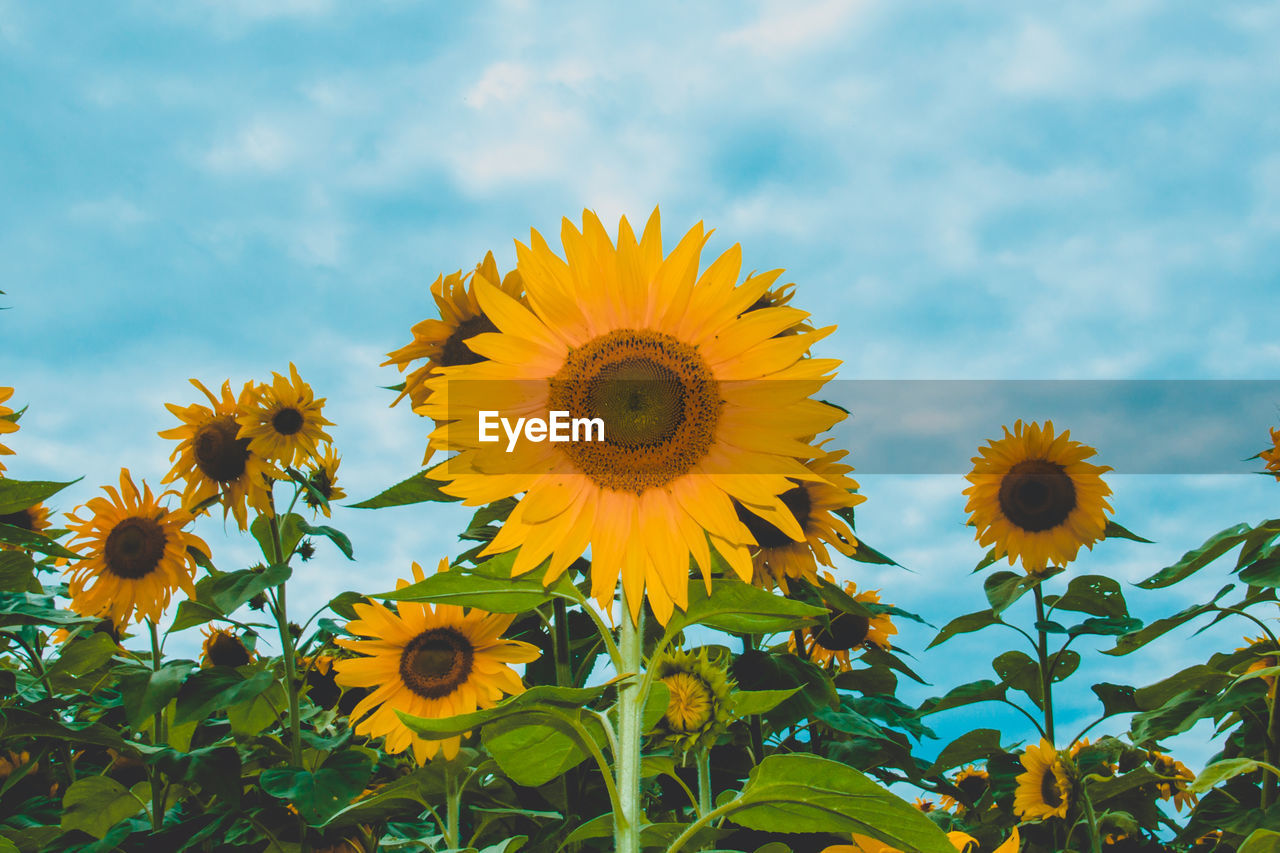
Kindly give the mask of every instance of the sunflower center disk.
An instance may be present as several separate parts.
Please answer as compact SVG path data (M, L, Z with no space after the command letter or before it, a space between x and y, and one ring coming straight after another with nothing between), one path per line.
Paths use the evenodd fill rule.
M1073 482L1062 466L1045 460L1036 459L1023 461L1013 465L1001 481L998 498L1003 515L1017 527L1029 532L1038 532L1051 529L1063 523L1078 503Z
M305 421L302 415L296 408L288 407L279 410L273 415L271 421L273 429L281 435L292 435L297 433L302 427Z
M739 520L748 528L758 545L763 548L781 548L794 544L794 540L774 525L751 512L744 506L735 500L734 505ZM782 493L780 499L796 519L802 530L806 529L811 514L812 502L808 490L801 485Z
M574 418L600 418L604 425L604 441L575 441L561 445L578 468L600 486L639 494L648 488L665 485L690 471L707 453L715 441L715 428L722 405L716 380L696 349L666 334L645 330L618 330L594 339L571 353L550 384L550 410L566 411Z
M699 678L689 673L678 672L662 679L669 692L669 702L666 714L667 722L673 730L686 734L698 731L712 718L712 701L710 688Z
M462 322L444 343L439 361L442 366L454 366L474 364L485 360L485 358L472 351L466 343L468 339L480 334L498 332L497 328L486 315L481 314Z
M866 641L870 628L870 620L865 616L843 612L839 612L830 619L829 627L819 630L814 636L815 642L827 651L839 651L850 650L861 645Z
M223 415L202 426L196 434L193 443L193 451L196 462L202 473L214 481L225 483L235 481L244 474L249 455L249 440L237 438L239 428L233 416Z
M236 636L220 632L214 635L209 644L208 655L210 661L216 665L236 667L250 663L251 659L246 647Z
M155 520L139 517L130 517L118 523L107 536L104 549L106 566L110 572L120 578L136 579L146 576L157 568L163 556L166 540L164 530Z
M5 524L25 530L32 531L34 527L32 516L29 510L24 509L13 513L4 514L0 514L0 524Z
M471 672L474 653L474 648L466 636L452 628L432 628L418 635L403 650L400 665L400 675L406 687L424 698L440 698L450 694L467 680Z
M1057 782L1057 778L1052 766L1046 768L1041 781L1041 792L1044 803L1051 808L1058 808L1062 803L1062 799Z

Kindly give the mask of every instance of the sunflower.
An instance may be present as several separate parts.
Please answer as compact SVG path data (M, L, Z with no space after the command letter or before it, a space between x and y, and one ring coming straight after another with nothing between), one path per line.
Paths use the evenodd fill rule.
M273 382L259 384L247 398L242 397L236 420L240 427L240 438L249 440L249 450L263 458L289 466L317 455L319 442L333 442L322 427L333 424L322 416L325 398L316 399L310 386L302 380L295 365L291 362L289 379L273 371Z
M347 493L337 485L337 471L341 460L331 444L326 444L321 452L313 456L307 478L308 484L326 500L320 501L309 489L303 493L303 500L310 509L322 511L327 518L331 515L327 503L345 498Z
M5 524L32 532L40 532L50 527L48 508L42 502L33 506L10 513L0 514L0 524ZM18 550L19 546L11 545L0 542L0 550Z
M561 231L567 262L556 255L535 230L529 247L517 243L518 267L527 290L528 308L482 279L474 282L477 301L500 332L471 338L468 347L489 361L442 369L426 382L432 394L420 410L441 423L431 435L438 448L460 452L428 474L471 506L525 493L484 555L519 549L512 571L518 576L550 560L544 579L550 583L589 547L592 552L592 594L604 608L612 604L619 578L634 623L646 597L664 625L675 607L685 608L691 556L709 585L712 565L709 543L744 581L751 580L753 538L734 512L734 499L796 541L806 536L781 496L801 481L821 479L803 465L815 455L808 439L842 419L842 411L808 398L826 382L838 362L805 357L811 344L835 328L775 338L808 315L786 307L745 311L768 290L781 271L754 276L737 285L741 249L735 245L698 276L699 257L707 236L697 224L664 259L656 209L638 242L624 217L616 248L596 216L585 211L583 233L566 220ZM603 436L564 442L518 441L512 453L504 443L480 442L480 412L497 410L503 417L530 416L548 419L552 410L603 423Z
M828 624L805 629L802 636L806 641L806 647L801 650L812 662L825 666L834 662L841 671L848 670L851 664L850 650L867 647L887 649L891 648L889 637L899 632L887 614L874 615L869 618L834 608L828 608ZM845 583L844 592L856 602L867 604L880 604L879 590L870 590L859 593L855 582ZM794 636L788 640L791 651L796 652ZM833 575L823 572L827 582L834 582Z
M202 645L201 660L202 665L238 667L252 662L254 654L234 631L224 628L214 628L210 625L202 629L205 639Z
M748 308L746 312L778 307L789 307L789 304L795 293L795 286L792 282L772 287L768 290ZM777 335L782 336L794 334L800 332L811 332L815 329L807 322L799 321L795 325L782 330Z
M1280 429L1270 428L1272 447L1259 453L1259 457L1266 462L1266 470L1273 473L1276 479L1280 480ZM3 393L4 389L0 389L0 400L4 399Z
M734 506L738 517L751 533L759 548L753 555L753 583L767 589L776 586L788 593L788 578L801 578L817 584L817 563L829 567L833 565L826 542L850 558L856 552L857 542L849 525L831 511L853 506L866 499L854 493L859 484L846 476L854 468L840 462L847 451L825 452L804 464L823 479L793 481L793 487L781 495L781 499L802 529L804 539L797 541L735 500Z
M248 405L252 392L251 383L246 383L238 399L232 394L230 382L223 382L220 400L195 378L190 382L209 398L212 408L197 404L181 407L171 404L165 406L184 423L180 426L159 432L159 437L181 440L169 458L176 463L161 482L166 484L181 479L185 480L182 504L191 512L217 497L223 503L224 517L231 512L241 530L248 529L246 504L261 514L271 515L271 479L280 476L262 457L250 449L250 440L243 435L236 419L240 405Z
M942 795L940 801L940 808L961 814L982 798L990 788L990 777L988 772L973 765L967 765L958 772L951 783L960 791L960 799L949 795Z
M1167 779L1156 784L1156 792L1162 800L1173 800L1176 810L1180 812L1184 805L1193 806L1198 802L1198 796L1189 790L1188 785L1195 779L1195 775L1187 766L1167 755L1153 751L1149 755L1149 761L1153 772Z
M1246 669L1245 674L1272 668L1277 666L1277 649L1271 641L1263 637L1252 638L1246 637L1245 639L1249 646L1235 649L1238 652L1246 650L1252 652L1255 656ZM1259 676L1268 689L1268 696L1273 700L1276 695L1276 677L1272 674Z
M529 643L501 639L515 617L453 606L399 602L394 610L373 602L352 605L359 618L346 624L347 632L367 639L338 638L337 644L367 657L335 660L338 686L374 689L350 713L358 734L385 738L384 750L394 755L412 746L416 762L423 764L440 750L450 760L459 752L460 736L441 741L419 738L397 717L396 710L418 717L443 718L494 706L504 693L517 694L525 690L520 678L507 664L532 662L541 652ZM423 569L414 562L413 575L416 582L424 579ZM441 560L438 571L448 570L447 560ZM399 580L396 588L407 586L409 581Z
M1069 439L1069 429L1056 436L1052 422L1024 424L1017 420L1012 434L1005 426L1003 439L990 441L972 460L975 468L965 477L972 485L963 491L969 498L965 510L970 513L968 524L977 528L975 537L982 546L993 546L995 559L1007 556L1010 565L1020 558L1027 573L1043 572L1049 564L1064 565L1075 558L1081 545L1090 548L1104 536L1110 506L1104 498L1112 493L1100 475L1113 469L1082 461L1096 454L1095 449Z
M1020 760L1026 772L1017 776L1014 805L1015 813L1024 821L1038 820L1053 817L1065 818L1070 804L1072 784L1070 771L1062 757L1048 740L1042 738L1039 745L1029 745Z
M904 852L886 843L865 835L853 834L849 845L832 845L823 849L822 853L902 853ZM964 832L953 831L947 833L947 837L955 849L961 853L970 853L977 849L978 843L976 839ZM995 849L992 853L1017 853L1020 843L1018 829L1014 827L1009 838Z
M488 252L472 273L463 274L461 270L447 276L438 277L430 289L440 314L440 319L429 318L414 325L411 330L413 340L403 347L390 353L382 366L395 365L402 373L415 361L425 358L425 363L408 374L403 389L391 405L396 405L407 395L414 410L426 401L429 393L425 380L440 368L477 363L485 359L469 347L467 341L475 335L499 331L481 307L475 291L475 282L482 280L499 288L514 299L520 299L523 289L520 273L514 270L500 277L492 251Z
M192 581L197 565L189 549L196 549L207 555L210 549L200 538L182 529L194 519L186 510L170 511L159 505L144 480L141 495L127 469L121 469L119 492L112 485L103 487L109 498L95 497L68 515L68 526L74 535L66 547L83 555L67 569L72 610L85 615L108 617L120 627L145 618L157 623L177 587L193 598L196 594ZM93 514L85 519L75 514L84 508Z
M15 432L19 429L13 410L3 404L13 395L14 391L13 387L0 387L0 435ZM14 451L0 443L0 455L13 455ZM0 473L6 470L4 464L0 462Z
M711 660L705 647L697 652L676 651L666 655L654 665L654 676L668 688L668 707L658 725L658 731L678 755L711 747L732 721L730 705L733 682L724 667Z

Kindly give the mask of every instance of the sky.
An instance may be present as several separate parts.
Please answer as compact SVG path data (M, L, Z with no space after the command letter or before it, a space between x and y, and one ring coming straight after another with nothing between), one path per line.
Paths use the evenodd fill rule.
M841 380L1275 380L1280 202L1279 97L1280 8L1266 2L1057 4L843 0L802 3L426 3L407 0L227 0L0 3L0 305L0 380L27 409L7 474L23 479L85 479L54 501L68 511L126 467L155 485L168 469L171 444L155 434L177 423L162 404L198 401L188 381L265 380L293 362L326 403L347 494L362 499L418 470L427 426L383 389L400 378L381 362L433 308L427 288L439 274L470 268L490 249L505 271L533 227L555 244L561 217L579 220L584 208L639 223L660 205L667 245L699 220L714 230L704 261L740 242L746 269L783 269L817 324L839 326L816 351L842 360ZM865 475L857 532L912 571L843 565L839 573L938 625L985 604L972 568L982 554L965 522L962 478L953 473ZM1115 518L1158 544L1106 541L1071 569L1139 581L1226 525L1276 516L1277 484L1250 473L1233 444L1226 469L1113 476ZM457 553L458 508L410 507L374 512L337 508L332 521L354 540L356 563L323 548L289 600L295 609L316 608L342 589L384 590L410 567ZM1184 631L1131 658L1091 658L1069 713L1082 720L1092 709L1086 677L1139 684L1238 643L1247 627L1231 625L1193 639ZM959 666L968 680L989 676L995 636L967 636L924 654L932 629L903 623L899 639L932 686L905 689L911 702L945 691ZM1180 609L1223 583L1226 565L1171 590L1129 593L1135 611L1148 617ZM257 561L248 539L209 520L200 525L223 569ZM962 447L998 437L1005 409L967 405ZM1172 417L1150 420L1153 443L1215 441ZM1280 396L1243 414L1260 450L1280 416ZM1180 740L1177 754L1198 769L1215 749L1201 728ZM942 741L994 716L986 709L937 721ZM1073 436L1109 452L1078 425Z

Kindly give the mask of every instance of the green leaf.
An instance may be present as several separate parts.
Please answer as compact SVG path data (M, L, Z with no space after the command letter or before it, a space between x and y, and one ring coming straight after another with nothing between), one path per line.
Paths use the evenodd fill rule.
M246 701L227 708L228 719L233 733L246 736L256 735L277 720L288 706L288 699L283 687L278 683L273 683L262 693Z
M41 534L8 524L0 523L0 542L16 546L22 549L70 560L78 561L82 559L81 555L69 550L51 539Z
M48 668L47 673L50 677L61 675L80 677L97 669L110 660L119 650L118 646L108 635L101 633L92 633L87 636L76 639L64 646L57 660Z
M1203 794L1221 783L1237 776L1252 773L1262 768L1271 768L1271 772L1280 775L1279 771L1263 762L1248 758L1241 757L1223 760L1209 765L1202 771L1188 787L1194 793Z
M1192 690L1197 690L1215 694L1231 680L1230 676L1203 664L1198 664L1187 668L1174 675L1152 685L1136 690L1134 696L1135 701L1139 708L1145 711L1158 709L1176 696Z
M96 624L100 619L80 615L57 607L52 596L10 592L0 592L0 624L12 625L23 624L35 624L64 626L84 624Z
M165 633L173 633L227 618L220 610L195 600L185 599L179 602L179 606L173 623Z
M315 526L311 525L299 517L297 523L298 529L304 534L316 536L323 536L331 540L349 560L354 560L352 544L346 534L330 526Z
M1135 688L1131 686L1105 683L1093 684L1092 689L1102 702L1105 716L1111 716L1124 713L1134 713L1141 710L1135 699Z
M427 477L427 468L411 477L394 485L372 498L350 505L351 508L361 508L372 509L413 504L427 501L444 502L456 502L463 499L442 492L438 482Z
M1023 652L1014 650L1003 653L992 660L992 667L1003 683L1028 695L1039 708L1042 700L1042 689L1039 663Z
M1157 620L1138 631L1119 637L1114 648L1102 650L1105 655L1119 656L1131 653L1172 630L1202 614L1212 611L1217 601L1234 588L1234 584L1228 584L1220 589L1210 602L1191 606L1170 617Z
M572 725L580 711L556 708L551 712L529 711L517 716L510 715L483 726L482 742L504 772L517 784L532 787L543 785L581 763L588 756L579 740L586 733Z
M373 770L369 757L361 752L350 750L331 754L314 773L300 768L277 768L264 771L260 777L261 788L269 795L293 803L301 817L311 826L318 826L347 806L362 791L372 775Z
M1000 559L995 548L991 548L975 566L972 573L976 573L994 564Z
M5 739L36 738L52 738L74 744L78 747L91 746L109 747L121 751L133 751L115 729L98 723L68 725L44 715L12 707L0 711L0 736Z
M946 624L926 648L931 648L941 644L956 635L980 630L991 625L998 624L1002 621L993 610L988 609L960 616Z
M712 592L708 597L702 580L694 580L689 583L688 608L682 613L676 610L667 626L666 637L670 638L691 625L700 624L717 630L741 634L760 634L787 631L808 625L826 614L826 610L775 595L736 579L718 579L713 581Z
M955 687L942 697L927 699L920 707L919 714L923 716L967 705L983 702L1004 700L1007 689L1006 684L983 679Z
M1067 610L1086 613L1098 617L1119 617L1128 615L1128 609L1119 583L1111 578L1098 575L1083 575L1072 578L1065 593L1053 603L1054 610Z
M203 719L215 711L223 710L260 694L275 682L272 673L265 670L256 673L247 679L234 669L219 666L197 671L182 684L178 693L178 701L175 717L176 724Z
M789 689L771 690L737 691L732 694L731 699L732 712L735 716L742 717L764 714L770 711L794 695L801 688L797 686Z
M117 823L136 814L146 807L145 803L119 782L107 777L93 776L78 780L66 792L62 801L61 827L64 831L81 830L99 839L103 838L109 829Z
M1014 603L1026 592L1038 586L1045 580L1064 570L1058 567L1051 567L1044 572L1037 574L1022 574L1006 571L997 572L988 576L984 582L984 590L994 612L997 616Z
M578 688L535 686L490 708L451 717L439 718L416 717L400 712L396 712L406 726L423 738L438 740L455 736L505 717L525 713L540 706L549 708L578 709L602 695L608 688L604 686L588 688Z
M939 753L938 757L925 772L925 776L932 776L959 766L981 760L985 760L993 755L1003 752L1000 742L1000 730L980 728L970 731L952 741Z
M733 675L741 688L752 691L769 690L796 690L795 695L779 704L766 715L774 726L788 725L812 715L822 709L839 707L840 699L826 674L817 666L792 654L772 654L758 650L750 650L734 659L732 666Z
M1145 766L1124 774L1101 780L1089 782L1089 794L1095 806L1122 794L1149 783L1159 781L1150 768Z
M1250 833L1237 849L1237 853L1280 853L1280 833L1269 829L1259 828Z
M0 477L0 515L6 515L30 508L83 478L67 482L37 481L22 481Z
M292 571L288 565L273 565L261 570L249 569L227 573L203 580L197 587L200 600L213 606L216 610L229 615L247 602L256 595L281 584L288 580Z
M815 755L770 755L753 769L741 793L726 809L729 820L748 829L784 833L820 832L865 834L902 849L928 853L955 853L955 848L939 828L915 807L884 789L853 768Z
M200 787L203 791L216 795L225 803L234 807L239 801L241 793L241 761L237 750L231 746L215 746L183 752L166 747L156 747L152 759L157 767L171 783Z
M1253 529L1247 524L1241 523L1225 529L1212 536L1197 548L1187 552L1180 560L1137 584L1140 588L1149 589L1162 588L1183 580L1237 546L1247 538Z
M642 724L641 729L642 733L647 733L663 718L669 706L670 700L670 692L666 685L659 681L655 681L650 685L644 708L642 712ZM616 721L616 713L612 718Z
M1251 563L1239 572L1239 576L1242 581L1252 586L1271 587L1280 587L1280 552L1273 552L1269 555Z
M42 589L35 575L35 562L28 553L21 551L0 551L0 591L9 591L29 593L40 593Z
M1150 540L1146 539L1133 533L1114 521L1108 519L1104 532L1103 538L1122 538L1141 543L1150 544L1155 544Z
M452 570L433 574L420 581L395 591L377 594L370 597L385 600L426 602L468 607L480 607L490 612L505 613L518 613L532 610L551 600L552 596L539 580L530 576L498 578Z

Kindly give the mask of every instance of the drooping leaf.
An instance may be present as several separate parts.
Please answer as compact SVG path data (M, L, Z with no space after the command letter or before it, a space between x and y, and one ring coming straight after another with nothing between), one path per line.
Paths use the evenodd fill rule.
M1234 584L1228 584L1220 589L1208 603L1193 605L1172 616L1157 620L1135 632L1119 637L1114 648L1101 650L1104 654L1119 656L1131 653L1172 630L1198 616L1213 610L1215 603L1234 588Z
M322 536L331 540L349 560L354 560L352 544L345 533L330 526L314 526L299 517L296 523L298 528L303 534L315 536Z
M926 648L932 648L959 634L974 632L1003 621L993 611L989 609L959 616L952 620L939 631L937 635Z
M1108 519L1104 531L1103 538L1122 538L1141 543L1149 544L1153 544L1152 540L1146 539L1128 530L1119 524L1112 520Z
M533 787L540 786L560 776L586 759L587 755L580 741L584 733L563 716L567 713L576 717L580 712L557 709L554 713L527 712L521 715L509 715L488 724L483 729L482 740L486 748L506 774L517 784Z
M1008 571L997 572L988 576L984 582L984 590L994 613L998 615L1012 605L1026 592L1040 585L1045 580L1061 572L1062 568L1050 567L1050 569L1038 574L1021 574Z
M76 561L82 559L81 555L69 550L52 539L42 534L9 524L0 523L0 543L5 543L25 550Z
M1141 710L1135 699L1135 688L1130 686L1107 683L1101 683L1091 686L1094 692L1103 704L1104 714L1108 716L1125 713L1133 713Z
M943 696L925 700L920 707L919 714L923 716L971 704L989 701L999 701L1004 700L1008 685L1001 683L997 683L988 679L984 679L957 686Z
M413 504L429 501L442 502L456 502L463 499L442 492L438 481L428 478L426 468L424 470L390 487L374 497L348 506L352 508L363 508L372 509Z
M1247 524L1241 523L1220 531L1208 539L1199 547L1185 553L1181 559L1137 584L1140 588L1149 589L1162 588L1178 582L1190 576L1246 540L1253 529Z
M175 723L183 723L202 719L217 710L223 710L260 694L274 682L274 677L270 671L262 670L246 678L236 670L224 665L198 670L182 684L178 693Z
M1128 615L1128 609L1119 583L1112 578L1098 575L1082 575L1071 578L1066 592L1054 603L1055 610L1068 610L1085 613L1098 617L1119 617Z

